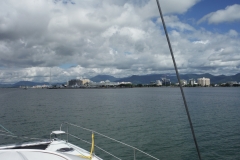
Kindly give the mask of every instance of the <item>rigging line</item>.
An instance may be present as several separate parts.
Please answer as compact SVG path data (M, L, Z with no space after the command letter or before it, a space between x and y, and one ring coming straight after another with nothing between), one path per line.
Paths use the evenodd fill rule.
M6 131L11 134L14 135L13 133L8 130L3 126L0 124L0 128L1 127Z
M156 0L158 7L160 15L164 29L168 44L171 54L175 69L177 77L181 92L185 107L187 113L188 119L190 126L192 134L195 144L199 159L201 160L201 156L197 141L194 131L194 130L191 119L187 104L183 89L180 81L180 78L177 67L174 56L170 41L166 27L165 23L161 9L160 5L159 0Z

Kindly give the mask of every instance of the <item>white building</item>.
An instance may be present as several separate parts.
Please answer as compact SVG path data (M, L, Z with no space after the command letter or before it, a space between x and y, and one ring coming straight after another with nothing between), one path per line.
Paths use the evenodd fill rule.
M198 78L197 81L199 85L204 86L210 86L210 79L208 78L202 77L204 78Z
M187 81L183 79L180 80L182 86L183 86L187 85Z
M156 85L158 86L162 86L162 82L160 80L156 80Z

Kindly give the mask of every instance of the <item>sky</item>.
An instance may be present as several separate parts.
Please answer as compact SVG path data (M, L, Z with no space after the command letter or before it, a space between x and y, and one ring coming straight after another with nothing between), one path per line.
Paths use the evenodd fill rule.
M65 82L71 79L78 78L89 78L99 75L110 75L119 78L134 75L159 74L166 74L175 73L173 64L155 0L56 0L0 0L0 83L13 83L21 81L49 82L51 74L51 82ZM240 0L235 0L159 0L163 13L178 68L180 74L196 74L209 73L215 75L233 75L240 72Z

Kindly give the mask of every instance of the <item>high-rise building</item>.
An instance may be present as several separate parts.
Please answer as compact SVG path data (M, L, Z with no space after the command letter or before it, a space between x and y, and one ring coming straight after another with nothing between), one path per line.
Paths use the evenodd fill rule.
M68 86L81 86L86 84L90 82L90 80L88 79L73 79L69 81L68 82Z
M196 84L195 79L189 79L189 85L193 85L192 86Z
M171 84L171 83L170 79L162 78L162 85L166 86L170 86Z
M202 77L204 78L198 78L197 81L199 85L204 86L210 86L210 79L208 78Z

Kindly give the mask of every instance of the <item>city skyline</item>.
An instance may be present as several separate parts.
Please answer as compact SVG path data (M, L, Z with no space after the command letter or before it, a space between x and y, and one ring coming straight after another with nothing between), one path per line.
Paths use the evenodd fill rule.
M129 77L122 78L118 78L108 75L98 75L91 78L73 78L66 81L51 82L37 81L19 81L15 83L10 84L6 84L0 83L0 87L5 87L9 86L10 87L22 86L47 85L57 85L68 84L70 80L71 81L80 80L87 80L88 82L99 83L112 82L116 83L121 82L129 82L135 84L146 84L157 83L157 80L158 81L164 84L177 84L178 82L176 76L172 75L157 74L154 74L150 75L133 75ZM240 73L237 74L232 76L227 76L223 75L219 76L215 76L210 74L190 74L180 75L180 79L181 83L185 85L188 84L194 86L192 85L197 85L199 79L205 78L208 79L210 84L218 84L218 85L223 84L240 84ZM211 83L210 82L211 79Z

